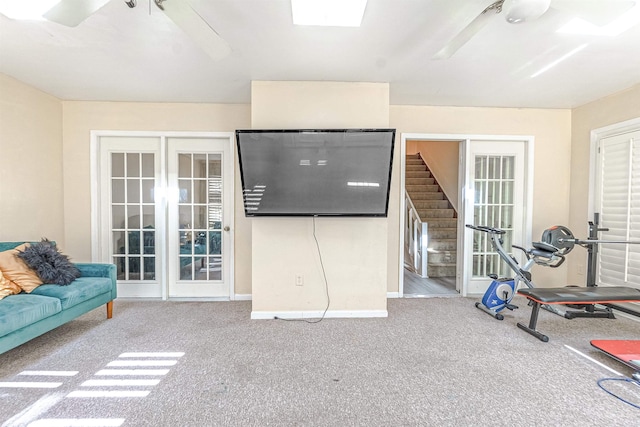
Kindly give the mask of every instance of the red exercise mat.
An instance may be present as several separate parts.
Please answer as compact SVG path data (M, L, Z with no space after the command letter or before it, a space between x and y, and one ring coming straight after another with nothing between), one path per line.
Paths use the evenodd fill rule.
M627 365L636 370L640 370L640 340L592 340L591 345L607 354L613 358Z

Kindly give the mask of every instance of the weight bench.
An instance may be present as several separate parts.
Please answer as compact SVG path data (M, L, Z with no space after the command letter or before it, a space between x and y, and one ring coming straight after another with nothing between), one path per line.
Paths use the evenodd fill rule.
M527 288L519 289L517 293L526 297L532 304L532 312L528 326L517 322L518 327L545 342L549 340L547 336L536 330L537 321L540 308L543 307L556 314L562 315L566 318L571 319L578 317L615 318L610 306L603 309L595 308L595 304L608 304L632 302L640 302L640 289L628 287L603 287L592 286L586 287L538 288ZM587 305L584 311L568 311L563 313L551 306L556 304L573 305Z

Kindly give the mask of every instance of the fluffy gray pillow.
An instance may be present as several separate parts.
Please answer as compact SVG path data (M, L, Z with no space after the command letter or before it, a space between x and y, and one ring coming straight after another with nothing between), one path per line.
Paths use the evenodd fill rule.
M36 273L45 284L56 284L64 286L68 285L81 275L80 270L68 259L70 258L59 251L54 243L45 238L40 242L32 244L16 255L20 258Z

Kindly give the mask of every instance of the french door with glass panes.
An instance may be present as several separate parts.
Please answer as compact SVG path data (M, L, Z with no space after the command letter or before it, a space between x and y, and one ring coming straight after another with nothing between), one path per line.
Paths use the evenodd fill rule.
M170 267L168 278L169 297L229 297L230 225L232 219L233 191L230 185L234 172L229 153L230 141L174 137L168 139L168 185L169 189L168 216L169 231L168 238L168 254Z
M525 141L471 141L471 157L468 183L472 201L468 207L470 212L466 213L467 223L503 229L506 233L502 236L504 248L510 252L512 244L522 245L524 241L524 214L523 210L525 199ZM469 264L471 270L468 279L467 293L473 294L484 293L491 281L487 274L496 274L501 277L510 277L514 275L499 257L492 245L487 233L473 230L472 250L467 252L472 259ZM516 253L516 258L521 255Z
M230 134L197 135L175 134L144 135L115 133L96 136L95 141L99 148L99 228L98 259L116 264L119 296L132 297L230 298L232 294L231 245L230 233L233 217L233 164Z

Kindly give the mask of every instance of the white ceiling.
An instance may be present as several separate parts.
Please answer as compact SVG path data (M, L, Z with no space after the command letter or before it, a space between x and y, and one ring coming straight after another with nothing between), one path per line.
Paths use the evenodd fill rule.
M571 19L571 15L552 9L536 21L515 25L507 23L502 15L495 15L481 31L448 60L433 60L432 56L494 0L369 0L361 28L301 27L292 25L290 0L190 0L193 7L230 45L232 54L216 62L199 49L189 37L148 0L138 0L137 8L131 9L121 0L113 0L74 29L50 22L14 21L0 15L0 71L64 100L230 103L249 103L251 80L268 80L386 82L390 83L390 100L392 105L484 106L507 107L573 108L640 83L640 24L616 37L559 34L555 31ZM530 76L546 65L585 43L584 49L536 78Z

